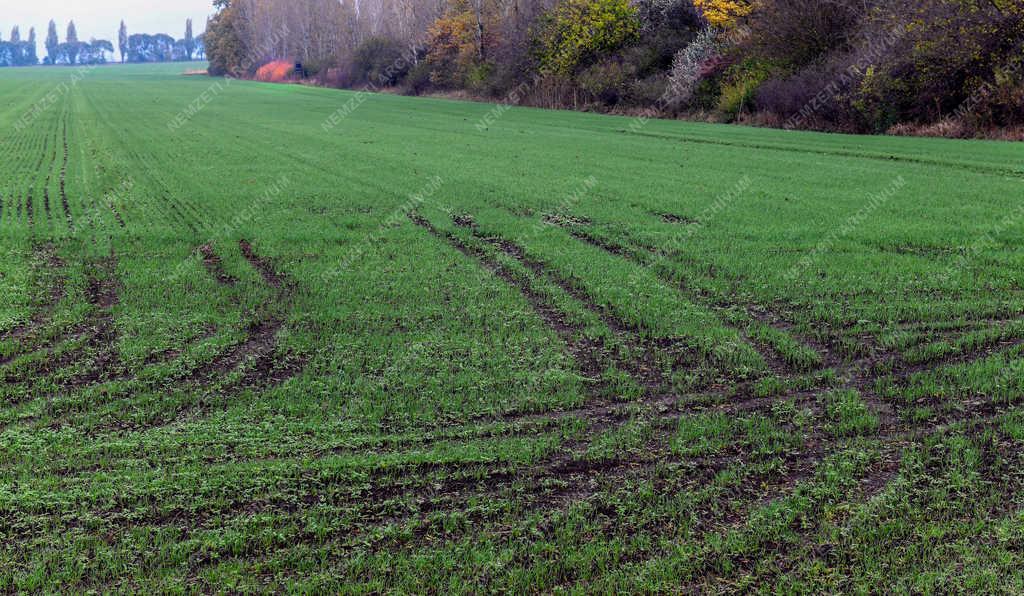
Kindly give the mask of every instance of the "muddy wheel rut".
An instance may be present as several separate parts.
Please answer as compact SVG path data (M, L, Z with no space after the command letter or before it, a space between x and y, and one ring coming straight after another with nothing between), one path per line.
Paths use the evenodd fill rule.
M869 470L862 481L869 489L868 494L878 494L895 475L903 446L911 445L929 435L946 431L953 425L976 418L985 408L978 406L968 414L939 416L926 424L907 424L898 420L896 408L875 393L876 382L886 374L877 371L891 370L890 375L903 383L913 373L932 371L936 365L966 364L1000 353L1005 353L1018 349L1024 344L1024 340L1000 340L998 351L988 344L976 350L916 366L907 366L898 353L883 348L874 340L867 341L870 355L851 361L839 356L833 346L839 344L833 339L830 346L800 337L801 342L810 347L824 358L820 370L832 368L848 380L839 389L856 390L879 420L879 428L874 437L883 441L883 464ZM793 324L776 313L759 305L741 305L725 302L731 306L740 306L759 321L794 337ZM629 260L640 266L647 266L643 260L630 255L629 249L609 244L577 229L570 229L569 233L577 239ZM991 409L1005 412L1014 406L999 407L992 404Z
M721 455L675 463L661 433L640 449L646 457L605 460L589 460L579 457L597 433L618 427L628 420L617 404L595 395L591 385L586 405L561 415L593 416L594 423L584 435L565 444L561 453L523 471L492 469L478 477L439 482L426 491L420 483L375 484L371 501L375 502L415 494L423 498L419 513L408 516L420 518L431 511L465 506L470 500L485 495L502 496L514 480L525 487L527 503L554 514L574 502L589 499L602 489L628 478L645 479L662 466L687 464L687 473L659 482L659 490L668 491L699 487L728 467L756 460L749 451L740 448ZM741 525L752 510L792 493L798 485L812 478L822 458L841 442L814 430L805 439L803 448L785 456L784 472L746 481L729 495L730 505L710 504L692 512L709 532ZM566 352L576 360L576 351L591 348L576 361L581 370L602 368L596 361L613 358L587 341L545 297L533 289L530 281L510 271L481 250L414 215L412 221L469 258L513 288L521 292L538 315L566 344ZM942 432L942 426L916 430L914 435L883 420L875 437L884 441L877 460L858 479L861 500L869 500L882 491L898 473L901 446L929 431ZM844 365L844 370L862 370L849 379L847 386L867 385L872 379L873 357L849 362L825 353L827 365ZM749 412L766 414L773 399L749 403ZM402 521L386 513L374 518L372 505L365 514L380 524ZM429 528L417 532L416 542L445 536ZM269 283L276 275L273 268L266 264L255 266ZM670 430L677 415L655 417ZM665 406L676 402L671 398L660 398ZM630 334L630 329L618 328L617 333ZM475 520L481 517L471 512L469 518ZM465 465L467 471L477 466ZM532 270L537 278L542 273ZM538 419L546 414L533 414Z
M203 394L214 393L219 403L245 390L260 392L281 384L302 373L309 359L302 354L280 353L280 334L284 326L281 316L271 313L291 308L294 285L281 274L276 272L271 262L261 257L243 240L240 246L248 262L258 271L270 290L263 314L255 313L246 331L245 339L209 361L170 379L154 379L152 389L163 383ZM137 378L121 361L117 347L119 342L112 309L120 302L121 286L116 274L117 260L112 251L111 256L91 264L87 269L86 298L91 307L91 313L84 323L64 336L64 341L77 337L84 340L83 348L66 352L61 356L49 359L18 373L18 379L28 374L54 378L68 367L80 365L89 359L88 371L70 375L57 383L63 391L72 393L115 381L133 381ZM209 245L199 248L211 277L224 284L233 279L222 270L220 258ZM117 423L105 426L109 431L136 432L163 426L178 421L185 410L166 413L161 422L142 427ZM174 360L182 352L173 352L146 359L146 368ZM208 409L211 404L208 396L199 398L201 409ZM71 421L56 419L59 427ZM41 310L37 324L43 324Z
M873 351L872 355L851 362L839 357L822 344L807 342L823 357L822 370L834 367L846 373L848 379L840 388L856 389L879 421L878 430L864 436L882 441L877 461L867 469L859 479L863 499L868 500L883 490L898 474L901 449L931 433L942 432L948 428L938 424L917 427L899 424L890 405L874 394L873 385L878 376L873 373L877 359L893 356ZM542 509L559 510L571 502L588 498L596 493L583 488L596 477L615 477L620 474L646 474L656 464L671 463L671 454L664 449L664 436L655 439L646 449L655 459L642 464L635 460L585 461L572 454L559 456L516 476L539 485L545 484L544 479L560 478L576 489L538 490L535 496ZM813 429L805 438L803 447L792 454L785 477L768 479L771 490L743 489L741 501L749 503L747 510L741 505L739 511L751 511L759 505L791 494L798 485L812 477L825 454L841 445L846 439ZM557 328L560 316L549 313L552 307L491 257L452 234L439 229L419 216L410 215L413 222L474 260L511 286L520 290L549 327ZM455 221L456 225L471 229L477 240L486 241L519 261L538 277L550 277L542 264L529 262L521 249L509 243L480 235L470 217ZM751 461L749 453L742 450L727 457L714 459L714 463L696 464L703 473L694 473L698 482L708 480L727 467ZM566 445L565 449L580 449L586 446L594 433L615 427L623 423L614 404L595 413L604 419L583 438ZM755 319L790 334L794 325L763 309ZM480 481L473 485L474 491L496 494L505 478L499 477L494 482ZM765 408L778 397L750 401L749 412L767 414ZM454 506L470 497L450 486L455 492L444 497L446 504ZM746 515L735 512L719 521L725 525L733 525ZM578 289L570 286L562 289L586 305ZM610 328L619 333L634 333L630 329L610 324ZM589 410L585 407L566 414L586 416ZM695 515L713 515L711 511L695 511ZM825 388L807 392L808 399ZM679 419L676 415L662 418L670 422ZM575 351L568 346L567 351L573 356Z
M532 498L537 500L542 510L560 510L572 502L586 499L593 495L594 479L648 471L657 463L671 461L672 457L667 448L666 425L669 433L679 415L658 414L648 420L661 428L643 451L655 457L645 463L629 458L611 461L598 459L592 460L582 457L584 451L601 432L619 427L629 418L621 415L621 406L604 404L601 397L592 393L588 401L591 405L572 412L572 415L596 419L584 436L563 445L560 454L521 473L518 478L541 487ZM517 278L492 258L450 233L442 231L419 216L411 215L413 222L472 259L512 287L519 290L542 319L559 334L582 370L604 368L604 364L592 362L594 352L584 350L584 354L577 358L576 353L581 349L575 332L568 332L562 327L563 317L525 282ZM712 476L727 466L747 461L751 453L740 452L725 458L716 458L696 467L701 478ZM477 490L500 491L502 478L495 482L483 481L474 486ZM659 393L649 389L640 403L658 402ZM522 256L520 251L506 246L511 256ZM556 478L562 487L550 488ZM671 397L662 404L674 404L675 398ZM620 367L627 372L634 367L624 366ZM625 329L619 328L619 333L627 333Z
M248 263L258 272L270 291L266 300L257 313L253 313L245 333L245 338L211 360L187 371L170 380L174 386L198 392L198 401L193 401L173 411L165 412L153 423L142 427L120 424L111 429L120 432L136 432L161 428L180 421L191 411L190 419L227 402L233 397L246 390L261 392L280 385L302 373L308 363L308 356L281 352L281 335L285 328L283 313L293 308L295 284L276 270L272 262L260 256L248 241L240 240L239 248ZM233 286L238 282L223 271L221 260L209 244L198 248L209 274L222 285ZM236 379L226 380L230 375L237 375Z
M57 253L56 245L48 243L38 243L33 249L33 257L36 263L35 268L38 271L44 268L52 272L59 272L54 274L48 288L44 290L45 298L42 304L37 307L29 322L17 326L1 335L0 341L18 340L20 348L6 358L0 358L0 367L36 346L36 339L50 323L58 304L63 300L66 294L65 285L66 281L63 273L59 273L64 269L64 262Z
M673 368L682 368L692 364L691 348L684 342L671 339L652 340L647 338L642 330L619 319L606 308L600 306L584 291L572 283L548 270L542 264L528 258L522 248L507 240L487 236L474 229L473 234L475 238L491 245L517 261L536 277L549 280L574 299L603 322L631 354L640 355L634 360L625 362L623 368L644 386L663 388L668 387L670 383L658 359L658 354L673 354Z
M70 152L67 132L68 128L67 118L65 118L62 125L63 159L59 176L59 185L60 199L63 211L69 230L74 229L74 222L66 190L68 169Z
M51 151L45 179L43 183L43 190L44 210L47 222L51 222L52 218L50 187L53 176L53 171L57 162L57 147L58 139L57 137L59 133L55 131L54 135L53 144Z
M74 377L67 382L66 388L75 389L115 380L125 373L120 357L119 348L120 337L115 323L113 310L120 302L121 285L117 275L118 260L112 249L110 257L99 260L87 275L86 298L93 311L88 323L90 330L86 348L95 355L88 371Z
M222 285L234 287L237 283L237 279L230 275L224 270L222 261L213 248L211 244L204 244L198 249L202 257L203 263L208 272L216 281Z
M431 235L448 244L477 263L486 270L522 294L533 310L545 324L562 340L568 354L574 359L583 378L590 380L587 403L583 408L573 412L578 415L596 414L602 412L602 408L610 404L601 396L600 388L593 385L594 380L601 379L610 358L605 348L596 341L585 337L581 326L573 324L566 315L552 305L525 282L517 278L514 274L452 235L445 233L422 218L411 214L410 219L417 225L427 230Z
M837 348L845 338L807 339L777 308L735 303L754 320L782 333L821 356L822 362L814 371L836 370L841 381L835 386L787 391L778 396L753 398L751 385L741 385L737 395L717 395L714 388L700 393L725 399L708 408L691 406L671 389L671 376L691 363L682 357L666 364L665 352L686 351L672 340L654 341L598 303L581 287L531 257L515 242L482 233L471 216L453 217L455 225L469 232L450 232L413 213L411 222L461 254L523 297L530 310L558 337L583 382L584 404L564 411L526 414L511 413L498 419L523 422L582 418L586 427L538 462L519 468L512 465L452 464L443 469L465 475L436 482L418 476L433 470L428 463L390 470L388 479L371 478L371 495L353 494L352 500L365 500L366 518L379 525L425 518L430 512L463 507L479 497L514 497L552 521L580 501L589 501L611 517L615 508L601 501L604 495L632 482L652 482L660 495L696 490L715 481L719 475L747 464L779 464L768 471L748 471L740 483L726 490L722 501L699 504L687 512L695 519L694 533L719 533L742 527L759 507L793 495L800 486L812 480L829 454L861 438L878 442L878 457L857 476L852 503L863 503L881 494L899 474L901 453L926 437L955 427L986 428L1017 404L972 403L969 410L938 415L928 421L912 424L900 419L900 407L881 398L875 388L882 377L905 383L913 375L949 365L963 364L1024 347L1024 339L998 340L958 354L911 365L901 361L899 354L865 338L866 355L851 359ZM208 362L171 381L175 388L188 387L206 394L175 412L164 412L153 425L116 427L118 432L144 432L196 417L247 390L261 391L279 385L302 373L309 361L304 355L281 354L288 313L295 307L296 283L244 239L237 248L262 281L269 296L250 316L244 338ZM806 429L781 425L786 432L802 434L799 446L766 458L751 447L737 443L711 455L682 457L672 448L671 437L681 417L711 411L737 415L774 417L772 403L789 398L812 412L812 425ZM116 349L119 339L114 315L122 289L117 277L118 260L114 254L91 264L86 281L86 299L92 310L85 333L92 369L65 382L73 391L129 377ZM856 390L879 423L877 429L852 437L832 436L817 397L830 390ZM614 457L592 456L589 451L605 433L619 430L631 422L650 425L650 439ZM554 285L605 325L615 341L607 343L593 338L544 289ZM31 322L5 333L5 338L29 339L48 323L64 294L62 279L51 289L51 300L33 313ZM234 289L241 281L227 273L212 244L197 247L207 274L221 286ZM609 368L627 374L644 392L631 402L614 400L604 376ZM800 373L771 346L758 342L734 327L764 358L773 374L792 378ZM649 269L651 263L631 256L630 250L572 231L575 238ZM403 517L388 513L378 502L418 495L417 509ZM227 514L245 515L286 505L281 503L234 503ZM442 528L420 527L412 544L425 544L445 535ZM52 246L39 248L39 258L58 268L64 267ZM80 355L66 353L47 374L81 362ZM62 204L71 223L63 188L67 162L67 130L64 124L65 159L60 180ZM699 295L698 305L723 306L716 296ZM813 519L798 535L809 539L820 521ZM662 555L657 549L636 553L634 562ZM498 519L470 511L469 520L491 522ZM49 179L43 193L46 213L50 218ZM660 527L636 529L650 535L665 533ZM316 504L316 494L303 495L309 508ZM748 569L750 562L738 558L730 563ZM784 546L777 551L784 561L792 553ZM509 436L530 436L533 428ZM692 292L679 288L689 298L696 299ZM711 561L703 570L714 573ZM374 548L389 548L383 541Z
M664 253L652 248L639 249L625 245L616 244L597 237L582 229L580 225L559 221L552 224L562 228L572 237L616 257L621 258L651 272L669 286L677 289L686 299L712 312L718 309L728 309L737 310L745 314L749 321L758 322L789 338L804 348L816 353L819 349L805 338L793 334L794 326L778 313L761 304L750 304L738 302L723 295L708 296L703 292L686 286L666 276L656 265L657 259L665 257ZM751 338L746 329L722 322L725 326L730 327L752 348L761 356L771 373L781 377L793 376L805 371L791 364L775 347ZM709 267L700 275L714 274L714 267Z

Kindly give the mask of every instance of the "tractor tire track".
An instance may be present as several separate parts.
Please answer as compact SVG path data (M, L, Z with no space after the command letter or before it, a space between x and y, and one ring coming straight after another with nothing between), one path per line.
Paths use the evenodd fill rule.
M895 419L890 407L875 395L871 386L874 377L868 372L871 368L860 362L860 366L853 367L855 371L847 385L852 388L857 388L869 407L879 417L879 438L895 433ZM898 461L898 449L891 447L886 450L887 458L890 463L877 469L863 481L868 485L878 486L880 491L887 483L886 478L892 475L892 461ZM774 328L788 333L792 327L789 323L781 322L772 313L767 313L756 319L771 325ZM795 476L790 482L783 483L778 491L781 496L795 489L799 476ZM505 246L505 253L522 261L522 251ZM812 348L827 361L831 351L822 350L823 346L817 345ZM597 247L622 257L621 251L615 250L598 242ZM818 441L823 437L814 436L807 438L813 443ZM539 275L543 269L543 266L531 268ZM815 468L817 464L811 464L808 474ZM590 242L590 237L576 238ZM743 462L743 458L736 458L735 463ZM834 360L828 364L838 364ZM821 458L811 458L817 462ZM744 307L749 312L750 308Z
M6 332L0 337L0 341L18 340L20 345L18 350L13 354L5 358L0 358L0 366L5 365L19 355L24 354L33 344L35 336L51 322L55 309L66 294L66 278L59 273L53 277L53 282L48 289L45 301L32 316L29 322L18 326ZM54 245L48 243L38 245L33 249L36 261L52 271L63 271L65 264L58 254Z
M158 429L179 421L188 410L204 411L233 397L246 390L261 392L280 385L302 373L308 364L308 356L301 354L281 354L281 337L285 327L285 320L279 310L288 311L294 306L295 284L276 269L271 261L259 255L248 241L242 239L238 245L244 257L272 291L259 310L263 311L249 322L244 339L211 360L170 380L173 386L194 389L200 392L199 401L165 414L161 419L152 424L140 427L119 426L117 430L135 432ZM205 263L209 261L208 270L218 282L227 285L232 278L220 269L220 259L211 248L199 247ZM226 377L237 372L238 379L226 381Z
M879 418L878 431L872 435L883 442L877 463L868 468L859 480L867 499L879 493L896 477L899 468L900 454L907 441L919 439L923 433L941 431L941 427L911 430L897 425L890 406L875 395L871 386L878 375L872 374L878 359L890 358L892 354L876 353L853 363L846 363L823 346L815 345L816 349L827 365L842 367L850 376L844 387L857 389L869 407ZM746 501L781 498L791 494L800 483L812 477L827 449L836 444L835 440L817 433L811 433L794 461L803 463L781 481L776 480L770 493L757 489L744 492ZM574 480L583 481L603 472L614 474L622 467L629 467L632 462L580 464L579 460L548 467L552 473L584 472ZM432 232L435 236L447 241L465 254L483 262L487 259L452 235L442 232L424 220L414 217L414 222ZM726 463L739 464L749 461L748 454L736 454L706 467L707 476L699 476L705 480L724 468ZM578 491L565 496L556 492L548 495L546 505L564 505L566 501L586 497L586 491ZM781 323L769 313L762 321L769 320L776 328L786 325L783 329L789 330L788 323ZM506 246L505 253L517 258L522 256L520 252ZM475 486L479 489L489 483L479 481ZM459 498L449 498L449 504L457 504ZM465 219L461 227L471 227ZM534 274L540 275L541 271L533 267Z
M633 358L626 358L600 341L587 337L582 325L572 322L567 315L536 290L528 279L522 279L482 250L469 244L453 234L443 231L418 215L410 214L412 222L466 256L514 290L518 291L541 320L560 338L567 353L575 361L582 376L592 381L586 386L587 400L584 406L559 413L558 416L578 416L596 423L591 425L591 433L618 426L627 405L670 406L679 398L667 390L668 381L659 368L647 364L651 358L649 353ZM605 380L598 381L611 366L629 375L644 392L639 401L619 402L607 398ZM643 351L640 342L623 324L608 319L607 324L618 342L635 350L634 354ZM584 447L583 441L568 447ZM603 314L598 310L593 312L604 320ZM562 463L570 466L570 460L566 459ZM583 301L584 307L591 308Z
M70 151L67 132L68 124L66 116L63 123L62 130L63 159L59 176L59 185L60 199L62 207L69 230L74 230L74 222L66 190Z
M51 378L62 393L70 393L99 384L127 378L127 373L120 357L118 346L120 339L113 316L113 309L120 301L121 284L117 276L118 259L112 248L110 256L94 261L88 265L85 293L86 300L90 307L90 312L85 321L65 332L48 346L41 346L36 349L47 349L51 357L30 366L13 377L9 375L6 380L10 382L25 381L28 374L40 378ZM86 370L58 380L53 377L72 366L80 365L88 360L89 365ZM59 356L51 356L59 352L55 347L62 342L85 340L79 348L62 352ZM25 395L27 399L40 396ZM18 405L25 400L20 400L12 405Z
M599 395L591 395L591 403L601 404L588 406L574 413L599 420L583 437L563 446L561 454L518 474L517 478L539 486L550 485L553 479L562 479L563 488L541 488L530 495L543 510L559 510L572 501L589 498L597 488L588 489L596 478L617 477L636 470L645 471L672 456L666 445L668 438L658 432L644 451L653 458L642 464L628 458L615 461L578 459L578 457L599 432L618 427L625 423L620 406L613 404L603 404ZM487 255L469 245L454 235L443 231L416 215L409 215L413 222L474 260L512 287L520 290L534 308L548 324L558 326L562 316L522 282ZM750 453L739 453L726 458L715 458L698 467L701 478L712 477L726 466L747 461ZM599 370L606 367L595 361L595 352L582 349L580 368ZM563 330L559 334L567 344L571 356L583 348L573 334ZM493 493L501 489L490 479L475 483L473 488ZM679 415L656 416L655 423L672 425ZM643 401L649 404L658 404L658 397L648 391ZM660 402L662 406L670 405L675 399ZM454 487L444 487L440 492L451 492ZM467 499L474 493L459 496ZM817 443L817 439L812 437L811 444Z
M959 353L953 353L913 364L901 364L894 368L894 375L903 379L918 374L933 372L939 369L960 366L969 366L989 358L1010 353L1024 346L1024 337L1015 339L998 338L987 341L976 347Z
M35 200L34 196L35 192L35 184L29 181L29 186L25 201L25 212L28 226L34 235L35 215L35 208L34 204ZM40 157L36 165L34 172L38 173L41 171L45 158L45 144L44 147L44 153Z
M214 250L211 244L208 243L203 245L198 249L201 255L204 266L208 272L219 284L230 287L234 287L238 280L225 271L221 260Z
M560 338L569 356L575 361L582 376L587 380L587 403L581 408L572 410L572 414L601 418L615 406L602 396L601 385L594 386L594 380L601 378L609 363L604 346L584 335L582 326L574 324L563 313L547 302L545 298L521 281L499 264L487 258L453 235L447 234L416 214L410 214L410 218L414 224L424 229L436 238L451 246L512 288L518 290L541 321Z
M882 426L891 429L895 426L895 414L891 405L875 394L874 385L880 375L873 372L882 361L887 361L897 357L894 353L882 349L874 343L872 347L878 353L850 365L829 346L800 337L796 337L792 332L793 324L761 305L747 305L726 301L724 305L743 309L750 317L763 323L788 336L796 342L815 352L822 359L818 371L831 368L847 376L848 380L841 389L854 389L858 391L872 410L882 421ZM611 244L585 233L570 229L566 231L575 238L645 268L649 265L629 249ZM774 357L758 348L758 350L767 361ZM659 278L667 283L671 281L656 272ZM787 370L786 374L798 371ZM686 293L682 287L679 291Z
M916 366L909 366L903 363L899 354L886 349L870 341L871 355L850 363L837 356L830 347L816 342L810 345L823 359L823 367L836 369L849 379L842 388L856 390L869 408L879 418L879 427L874 437L882 442L880 462L869 469L860 480L864 488L865 499L869 499L883 490L897 475L903 449L932 434L944 432L951 426L966 421L978 421L981 405L972 408L970 413L940 417L925 425L904 424L899 421L894 406L876 394L874 387L878 379L885 375L876 371L892 368L894 375L904 381L909 375L932 369L934 362ZM942 359L943 365L968 363L1000 353L1006 353L1024 346L1024 340L1000 340L1002 350L994 352L989 344L969 353ZM792 324L768 310L758 316L754 307L746 306L746 310L762 322L774 328L791 334ZM614 254L622 255L622 251L617 250L585 234L569 231L573 236ZM990 421L1013 406L1000 406L986 403L989 414L985 417Z
M244 257L257 272L259 272L267 284L273 288L279 290L286 286L284 278L277 272L274 266L270 261L259 256L250 243L246 239L239 240L239 247Z
M89 337L86 343L86 348L95 354L89 371L74 376L65 383L65 388L75 390L124 378L126 372L119 353L120 336L115 323L113 310L119 304L122 285L117 276L118 259L112 248L110 256L99 260L93 265L95 270L87 274L86 299L92 308L93 313L89 321Z
M693 365L693 356L690 352L690 348L685 342L666 338L655 340L645 338L642 330L619 319L606 308L599 306L587 293L528 257L520 246L501 238L487 236L474 228L472 232L475 238L491 245L519 263L539 279L548 279L602 321L627 348L631 354L640 354L638 359L624 361L625 370L638 379L643 380L643 385L652 388L665 388L672 385L658 363L658 354L673 354L673 369Z
M285 323L279 315L263 314L251 320L246 331L246 337L209 361L172 376L152 380L140 385L127 388L127 392L113 395L116 400L129 401L133 391L175 388L198 392L199 399L166 412L148 423L139 425L118 419L81 429L94 438L110 432L123 433L142 432L161 428L180 421L188 410L204 410L245 390L262 391L277 386L302 373L308 363L308 357L302 354L280 354L280 335ZM115 339L109 311L118 300L109 281L102 281L97 277L90 281L89 299L104 316L97 317L88 340L90 347ZM112 352L100 352L95 369L102 372L78 375L62 385L75 392L112 381L133 380L138 376L125 369ZM276 303L290 307L293 284L275 270L269 261L257 255L250 245L243 241L250 263L275 290L262 307L269 312ZM211 248L200 247L197 251L215 267L210 272L219 283L226 283L226 274L219 270L220 259ZM76 425L60 416L69 412L60 403L50 409L58 426ZM146 368L179 357L181 351L174 351L147 360ZM237 374L238 378L229 380L228 375Z
M780 559L778 563L768 568L766 575L758 578L761 585L770 585L797 566L797 558L806 556L801 548L808 546L809 537L824 524L825 520L818 518L800 528L797 537L802 538L803 542L799 544L789 543L781 545L773 551L773 555L778 555ZM1024 478L1011 472L1019 470L1024 459L1020 456L1019 444L1012 452L1005 451L1001 452L1003 473L996 478L1005 486L1000 490L1004 502L1012 502L1014 497L1024 486ZM846 501L848 509L852 509L851 505L868 503L882 492L884 487L862 483L859 499ZM756 563L738 556L732 558L741 570L751 573L755 571ZM884 469L889 469L890 474L894 479L898 472L890 469L892 466L883 462L879 465ZM968 436L976 440L979 434L973 424ZM716 573L714 579L721 581L726 579ZM932 470L932 475L939 475L941 470ZM987 460L985 466L990 466L995 463ZM819 556L812 549L811 556ZM990 513L997 514L997 510Z
M44 210L47 222L51 221L52 217L50 202L49 186L51 178L51 174L47 174L47 176L44 182L43 191L44 206Z
M57 163L57 149L59 132L56 128L54 132L49 164L46 171L46 176L43 185L43 189L44 209L47 223L52 222L52 211L51 204L50 185L53 178L53 172ZM62 113L61 122L63 122L65 116Z
M741 309L751 321L758 321L789 337L794 341L813 351L818 351L804 341L791 335L792 325L784 323L782 317L772 312L763 305L749 305L727 300L722 296L716 296L714 301L700 292L693 291L674 280L669 279L649 263L647 258L640 256L635 248L612 243L596 237L561 220L549 222L562 228L572 237L584 243L599 249L613 256L623 259L651 272L669 286L674 288L696 305L712 310L716 307ZM732 329L760 355L772 373L781 377L793 376L802 372L787 362L781 353L773 348L751 338L745 330L722 321L723 325ZM653 252L652 256L656 257L661 253Z

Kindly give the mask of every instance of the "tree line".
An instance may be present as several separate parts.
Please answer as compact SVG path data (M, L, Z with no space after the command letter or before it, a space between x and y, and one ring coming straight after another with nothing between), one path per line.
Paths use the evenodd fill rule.
M184 37L177 40L166 34L129 34L124 20L119 24L117 49L122 63L185 61L205 58L204 35L193 36L192 19L187 19ZM104 39L80 40L74 21L70 21L66 27L64 41L59 40L57 22L50 20L44 42L46 55L41 62L46 65L91 65L108 63L115 58L115 47L111 41ZM4 41L0 35L0 66L30 66L40 64L35 29L31 28L26 40L22 40L19 27L15 26L11 32L9 41Z
M410 94L455 91L469 95L547 107L563 107L668 116L695 115L704 118L791 127L866 132L940 124L962 136L990 128L1024 124L1024 2L1014 0L582 0L214 0L217 12L207 25L207 49L211 74L253 75L262 65L275 60L301 62L306 72L324 84L348 87L396 87Z
M34 28L30 29L26 40L22 40L19 26L14 26L11 32L9 41L3 41L0 36L0 66L18 66L33 65L38 63L36 43L36 33Z

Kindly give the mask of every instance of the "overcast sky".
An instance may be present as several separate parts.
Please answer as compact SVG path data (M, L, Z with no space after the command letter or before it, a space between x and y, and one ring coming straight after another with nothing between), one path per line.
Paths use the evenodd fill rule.
M86 41L92 38L109 40L117 48L117 32L120 21L125 20L129 33L165 33L177 39L183 37L186 19L192 17L196 36L204 31L207 17L213 12L212 0L0 0L0 34L3 40L8 40L13 25L19 25L24 40L30 27L36 27L38 46L42 46L49 20L53 19L57 23L58 33L63 43L68 21L74 19L80 40ZM40 59L45 55L45 51L40 51Z

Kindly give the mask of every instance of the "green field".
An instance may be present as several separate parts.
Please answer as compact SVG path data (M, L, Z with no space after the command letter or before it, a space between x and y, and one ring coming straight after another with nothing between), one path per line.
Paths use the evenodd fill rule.
M1024 592L1024 147L1013 144L827 135L603 116L181 76L179 67L4 69L0 88L0 592L256 590L374 592L796 592Z

